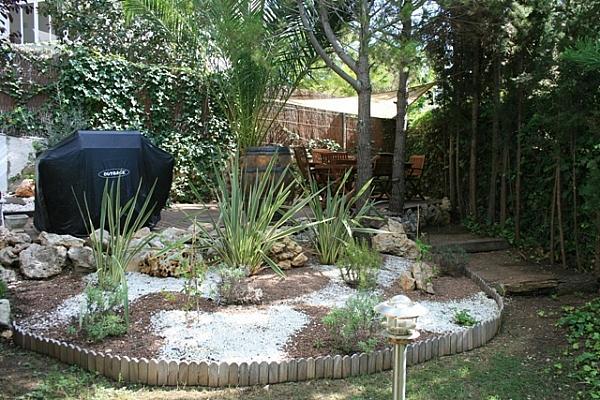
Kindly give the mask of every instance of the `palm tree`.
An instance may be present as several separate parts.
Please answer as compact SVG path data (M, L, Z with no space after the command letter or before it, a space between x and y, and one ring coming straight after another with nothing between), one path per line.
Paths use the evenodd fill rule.
M145 18L153 22L156 28L165 33L189 55L197 70L208 74L214 85L209 85L214 91L211 97L225 111L232 131L237 139L238 149L262 145L275 120L285 103L316 57L312 48L305 39L301 23L293 7L287 7L286 1L276 0L122 0L127 16Z

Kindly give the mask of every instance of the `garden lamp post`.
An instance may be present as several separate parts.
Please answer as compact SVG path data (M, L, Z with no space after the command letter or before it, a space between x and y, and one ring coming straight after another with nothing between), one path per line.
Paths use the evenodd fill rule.
M416 322L418 317L426 314L428 310L420 304L415 303L407 297L403 295L398 295L375 306L374 310L385 317L384 324L384 333L394 347L394 352L392 400L405 400L406 384L406 346L420 335L416 328Z

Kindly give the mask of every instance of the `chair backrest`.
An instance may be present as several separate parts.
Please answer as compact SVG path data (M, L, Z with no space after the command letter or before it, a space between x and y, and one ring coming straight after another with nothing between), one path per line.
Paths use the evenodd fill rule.
M415 177L420 177L422 174L424 166L425 159L425 155L411 155L409 159L409 161L411 164L411 170L409 175Z
M389 153L379 153L374 157L373 170L373 177L383 177L387 176L391 177L393 168L393 154Z
M326 154L332 153L332 151L328 149L312 149L311 152L313 160L313 162L317 164L321 164L325 162L323 160L323 155Z
M309 162L306 149L303 147L294 147L293 149L296 160L298 167L304 178L308 180L310 177L310 169Z
M325 164L335 164L339 162L340 161L345 161L349 160L349 154L345 152L330 152L328 153L324 153L320 156L322 156L322 162Z

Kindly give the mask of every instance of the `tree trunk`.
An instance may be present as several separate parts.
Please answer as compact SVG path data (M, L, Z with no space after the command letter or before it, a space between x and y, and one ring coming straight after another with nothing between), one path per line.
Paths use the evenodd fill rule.
M456 196L455 177L455 173L454 171L455 167L454 152L454 148L455 132L451 132L449 140L448 152L449 166L449 174L448 172L449 180L449 194L450 200L452 207L456 207Z
M576 143L575 134L572 130L570 141L571 158L572 166L572 193L573 199L572 203L573 223L573 233L575 248L576 261L577 269L581 270L582 268L580 256L579 237L578 220L577 184L576 175Z
M459 215L462 220L464 215L464 211L463 204L464 206L463 198L463 194L461 190L460 169L460 145L459 134L458 129L456 133L455 161L455 172L456 190L456 194L457 206L459 211Z
M371 154L371 121L370 117L371 95L371 89L369 80L367 75L366 82L361 81L361 90L358 94L358 124L357 128L358 138L357 165L356 186L357 190L361 188L368 182L372 175ZM362 204L367 200L369 193L367 191L359 203Z
M407 118L406 118L408 103L408 82L409 74L407 66L401 66L399 77L399 88L397 94L397 111L395 133L395 142L393 158L392 179L392 188L389 209L392 214L399 215L403 213L406 190L405 185L405 178L404 167L406 138Z
M487 217L489 223L495 223L496 209L496 201L498 166L498 155L500 104L501 69L499 56L497 56L494 61L494 73L493 106L492 137L491 167L489 187Z
M508 166L510 158L509 157L509 132L507 132L504 139L502 155L502 170L501 175L500 198L500 213L499 217L501 226L504 227L506 222L507 214L507 182L508 172L509 166Z
M516 137L517 141L515 158L516 160L515 200L514 209L515 231L515 241L520 241L520 221L521 199L521 158L522 149L521 136L523 113L523 88L519 85L517 93L517 132ZM521 54L519 64L519 73L523 72L523 56Z
M479 57L481 44L479 38L476 38L476 42L474 47L475 53L473 57L472 90L471 119L470 161L469 164L469 214L474 217L476 216L477 212L477 146L479 107L479 85L480 63Z
M557 160L556 172L557 176L556 204L559 231L560 247L562 264L563 268L567 268L566 258L565 245L563 224L562 211L562 192L561 177L560 166L561 162L559 157Z

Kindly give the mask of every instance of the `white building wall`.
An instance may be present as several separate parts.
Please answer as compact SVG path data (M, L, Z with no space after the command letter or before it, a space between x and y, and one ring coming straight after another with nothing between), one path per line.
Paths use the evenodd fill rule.
M8 187L8 183L11 178L19 174L35 156L35 152L33 146L34 141L39 140L39 138L23 137L14 137L0 134L0 192L6 193Z

